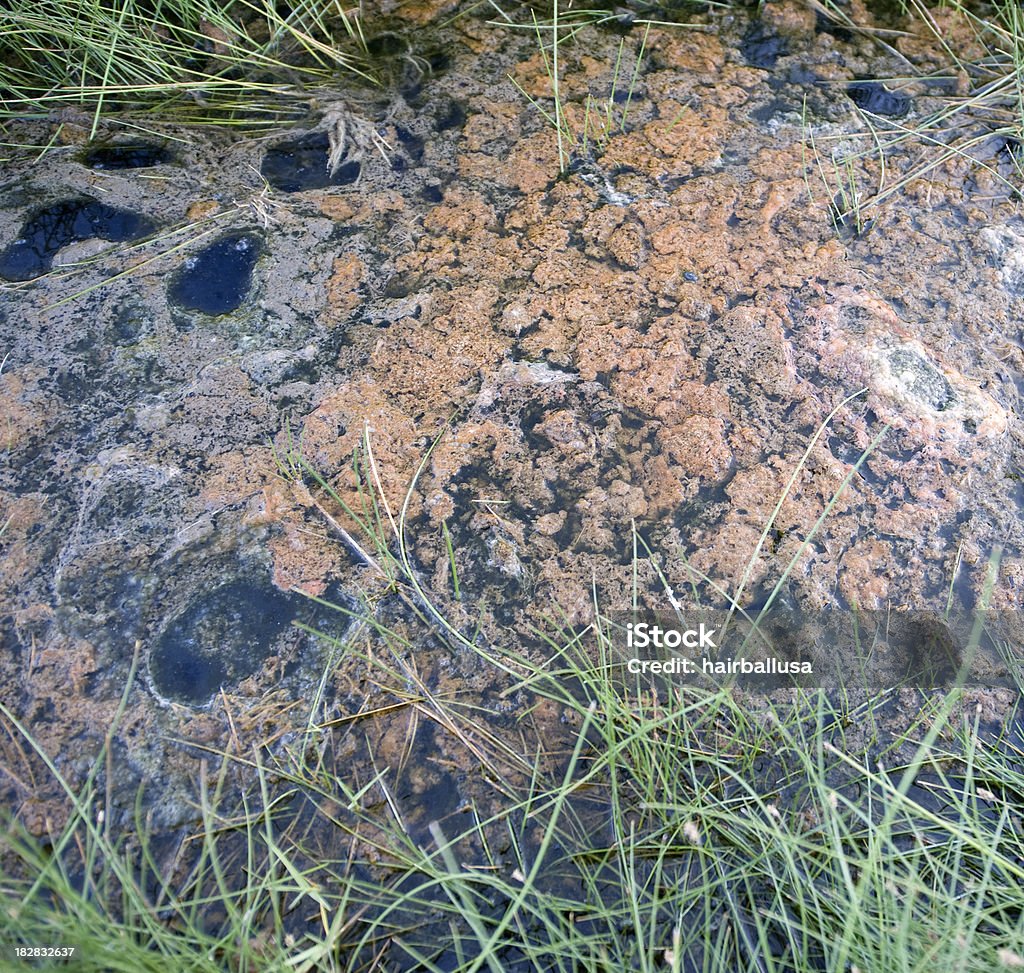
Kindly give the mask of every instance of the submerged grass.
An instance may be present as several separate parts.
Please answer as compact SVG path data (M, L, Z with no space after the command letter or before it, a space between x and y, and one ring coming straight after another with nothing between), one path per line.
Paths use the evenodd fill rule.
M11 969L312 971L316 970L533 971L867 971L996 970L1024 965L1024 753L1019 723L993 736L965 691L926 693L906 689L873 696L792 690L769 698L684 686L656 695L612 677L612 643L600 620L582 631L551 626L540 653L500 650L444 621L413 566L406 530L412 487L398 510L388 502L368 437L353 466L357 500L348 503L292 448L279 457L281 473L303 489L359 558L377 573L383 593L348 612L356 623L334 652L300 731L248 750L193 745L199 769L194 827L170 846L147 819L141 793L133 811L115 822L109 796L114 726L81 786L73 789L10 708L0 708L7 735L34 752L67 797L68 822L36 839L13 820L0 841L0 933ZM518 716L517 745L489 721L494 701L434 692L417 671L417 637L380 621L384 598L398 599L421 630L455 658L469 649L497 663L509 678L503 693L534 701ZM488 783L456 811L428 820L395 786L406 764L427 763L414 749L417 723L429 721ZM371 769L361 779L351 756L351 737L396 712L408 717L408 747L387 766L366 743ZM355 712L332 713L325 690L334 661L343 655L376 690ZM75 946L71 960L20 956L14 949ZM562 715L556 724L532 718L551 705ZM453 590L465 592L449 547Z

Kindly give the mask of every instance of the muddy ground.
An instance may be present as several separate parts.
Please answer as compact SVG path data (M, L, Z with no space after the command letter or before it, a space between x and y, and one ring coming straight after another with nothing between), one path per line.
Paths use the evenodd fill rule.
M346 529L378 564L385 560L339 501L366 513L376 482L395 517L406 511L409 564L449 623L499 655L505 645L541 658L550 617L580 628L601 609L667 608L665 585L713 602L728 590L756 609L786 575L777 597L805 609L916 609L990 602L1013 635L1024 589L1021 403L1024 221L1005 181L1016 178L1013 150L1001 136L920 175L878 207L847 215L829 154L836 145L868 150L851 172L866 201L882 174L867 123L882 131L937 109L956 84L904 83L895 94L858 80L907 71L870 39L831 27L798 2L768 3L760 14L686 10L684 26L642 27L623 15L560 46L561 147L550 80L534 34L487 23L494 10L426 2L383 11L365 24L384 84L373 89L339 77L336 90L309 94L296 121L262 134L180 127L153 118L107 119L90 142L90 119L73 114L8 123L5 140L38 147L5 151L0 199L0 588L3 698L76 787L102 744L136 656L139 666L115 740L114 808L126 816L142 779L164 825L190 818L200 755L291 738L299 727L391 699L365 657L384 651L372 628L359 629L357 653L305 633L294 620L344 640L351 617L307 600L299 591L381 619L412 644L395 678L475 699L510 721L523 699L499 696L512 678L419 623L337 528ZM416 739L423 761L402 775L401 800L441 815L480 789L471 749L437 724L411 734L408 711L345 724L353 775L362 753L398 770ZM64 803L14 735L2 741L6 799L37 834L59 825ZM932 157L911 142L888 156L886 186ZM894 46L925 69L936 55L913 22ZM762 532L809 445L809 453L763 542ZM1013 698L1000 690L986 697L995 717ZM634 562L634 529L654 554Z

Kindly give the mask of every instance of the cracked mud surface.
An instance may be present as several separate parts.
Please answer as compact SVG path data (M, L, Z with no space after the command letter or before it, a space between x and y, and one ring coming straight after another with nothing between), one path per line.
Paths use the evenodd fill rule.
M352 462L367 433L384 496L396 514L407 500L411 561L438 606L459 630L544 653L532 630L558 611L573 626L592 619L595 590L604 609L627 608L634 581L633 524L672 588L744 590L756 606L800 554L785 595L804 608L939 608L951 587L969 608L981 600L991 551L1003 550L991 605L1016 610L1024 598L1021 407L1024 221L990 171L961 158L928 173L872 212L869 233L837 232L819 175L808 167L807 124L819 140L864 130L857 104L886 116L884 92L849 94L848 85L889 65L864 39L834 37L797 3L769 4L756 30L739 16L693 18L717 28L631 30L621 39L631 92L613 75L620 36L593 28L561 52L567 172L560 176L556 133L523 93L554 109L536 39L426 2L404 10L434 68L401 69L392 88L311 105L305 124L260 138L168 127L145 153L112 121L102 134L145 163L121 168L118 156L82 156L87 132L70 122L12 124L9 135L53 150L10 156L2 167L0 333L0 604L3 693L74 784L103 740L138 643L142 669L117 738L125 808L140 777L157 782L168 824L186 816L196 761L181 740L213 745L230 730L240 748L291 733L331 654L328 645L277 621L252 632L208 613L240 591L273 590L274 619L297 617L340 638L350 622L292 589L352 606L369 590L396 629L407 622L324 515L358 536L353 519L314 482L289 480L281 463L294 448L351 509L364 509ZM411 631L424 684L490 700L506 682L470 653L450 657ZM376 692L360 660L343 657L332 670L324 710L356 708ZM419 740L461 792L472 792L471 756L453 753L439 731ZM402 763L408 730L402 713L373 723L379 760ZM816 431L837 408L782 505L766 544L760 535ZM655 566L639 562L640 601L664 608ZM410 799L433 800L440 778L420 770L407 780ZM332 176L324 163L345 116L350 154ZM28 258L40 219L62 219L61 230ZM923 84L903 92L912 113L938 102ZM13 807L39 799L8 781ZM111 232L112 207L137 221Z

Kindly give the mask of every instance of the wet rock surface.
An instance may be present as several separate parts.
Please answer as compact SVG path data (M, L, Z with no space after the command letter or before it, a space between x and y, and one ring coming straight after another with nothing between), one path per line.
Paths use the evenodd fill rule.
M291 635L292 589L354 603L363 591L419 651L417 675L435 692L488 693L504 678L470 653L452 657L403 619L401 606L335 528L362 537L351 511L364 511L367 482L408 517L409 561L455 628L544 653L534 630L557 610L575 626L593 618L595 590L607 610L664 603L664 582L713 602L741 585L756 605L786 572L785 593L803 608L939 607L951 589L970 607L981 599L992 550L1003 552L990 602L1014 610L1024 597L1021 420L1024 233L1012 199L964 157L922 174L872 213L872 231L839 241L830 211L832 189L805 177L808 135L853 138L866 112L897 117L875 88L854 98L850 87L893 66L862 37L819 30L805 8L777 3L757 24L697 15L709 29L587 29L586 43L562 47L563 175L556 132L523 93L553 110L549 79L531 33L499 29L473 10L454 20L424 3L420 27L374 34L381 53L401 65L384 91L343 90L311 107L301 129L264 137L168 127L175 159L133 169L90 154L83 132L65 125L41 166L36 152L7 158L0 214L0 381L0 632L4 689L72 782L103 738L136 650L150 668L131 694L121 734L124 809L139 778L158 775L166 823L184 815L195 759L167 739L216 740L240 711L253 717L232 729L243 746L308 720L307 701L330 661L325 714L373 694L363 662ZM383 763L406 746L404 714L382 715L374 732ZM419 770L402 784L409 797L475 786ZM455 763L468 758L438 728L420 742ZM55 135L48 122L20 122L17 137L42 146ZM910 114L939 104L921 85L899 103ZM354 455L370 441L374 476L357 476ZM349 119L339 169L328 170L341 119ZM335 496L285 459L297 450ZM633 527L655 555L633 564ZM890 179L911 158L890 159Z

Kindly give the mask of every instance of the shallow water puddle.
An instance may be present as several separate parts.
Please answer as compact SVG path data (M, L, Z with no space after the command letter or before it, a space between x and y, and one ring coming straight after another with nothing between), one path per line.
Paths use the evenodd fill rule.
M141 215L89 198L80 198L56 203L35 212L24 224L17 239L0 254L0 276L11 281L26 281L40 276L50 270L57 253L69 244L95 238L116 242L135 240L151 232L153 228L152 222Z
M165 144L138 143L128 143L101 144L89 148L82 156L82 163L87 167L98 170L121 170L153 167L174 161L174 155Z
M286 595L270 585L233 582L199 597L183 612L171 620L155 641L149 656L149 669L153 687L162 697L190 704L204 704L223 688L231 688L258 669L272 650L274 644L290 627L296 615L296 597Z
M911 100L905 95L888 89L883 85L877 82L858 82L847 87L847 93L853 102L860 108L873 114L894 118L902 118L909 113L911 106Z
M187 258L183 267L177 274L168 288L168 300L173 304L187 310L195 310L213 316L224 314L237 309L245 299L251 287L253 271L262 250L261 238L253 233L227 235Z
M261 174L273 188L285 193L292 193L352 184L358 179L361 169L359 161L348 161L341 165L332 173L329 162L331 148L327 133L312 133L296 139L280 143L267 150L260 168Z

